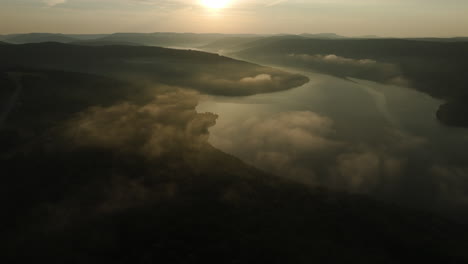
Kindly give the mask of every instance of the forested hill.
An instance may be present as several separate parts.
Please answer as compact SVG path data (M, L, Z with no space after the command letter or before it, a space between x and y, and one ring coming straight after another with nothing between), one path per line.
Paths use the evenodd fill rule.
M296 87L308 82L307 78L301 75L288 73L283 71L204 52L191 50L180 50L155 47L119 45L105 46L88 46L57 43L39 43L41 44L0 45L0 68L21 67L80 72L103 75L115 78L141 82L150 82L182 86L195 89L204 93L221 95L236 96L278 91Z

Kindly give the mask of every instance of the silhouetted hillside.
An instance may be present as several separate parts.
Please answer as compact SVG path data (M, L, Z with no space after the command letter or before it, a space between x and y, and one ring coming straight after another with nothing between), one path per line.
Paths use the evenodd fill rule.
M6 216L0 219L5 263L20 263L43 260L48 263L190 263L211 262L234 263L311 263L342 263L350 259L363 263L463 263L467 261L468 234L466 226L428 213L402 208L363 196L329 191L296 184L267 174L244 164L238 159L216 150L207 143L208 128L214 124L217 115L196 112L197 98L195 93L163 85L147 87L87 74L14 68L0 74L0 88L21 91L13 110L0 129L0 141L4 147L0 150L0 167L8 174L2 174L0 202Z
M237 96L284 90L302 85L308 81L306 77L258 65L232 59L214 54L190 50L178 50L154 47L134 46L92 46L72 45L56 43L44 43L40 44L4 45L0 47L1 67L19 66L89 73L103 75L134 82L154 82L193 88L204 93L222 95L232 95Z
M253 37L227 37L216 40L206 45L200 46L199 49L214 52L227 51L231 52L238 51L242 50L245 44L252 42L259 39L263 39L264 37L259 36L255 36Z
M348 37L343 36L333 33L318 33L316 34L304 33L299 35L307 38L318 39L344 39Z
M377 35L363 35L361 36L356 36L353 38L364 39L370 39L383 38Z
M125 42L136 43L146 45L158 46L167 47L175 46L186 47L194 47L206 44L213 41L225 36L221 34L206 34L184 33L167 33L162 32L158 33L117 33L109 35L97 40L104 41Z
M111 35L109 34L64 34L65 36L70 37L76 40L97 40L97 39L105 37Z
M2 40L4 41L15 44L34 43L51 42L55 42L66 43L75 41L77 40L73 38L62 34L40 33L32 33L28 34L21 34L9 36L6 37Z
M96 40L80 40L78 41L74 41L67 44L70 44L75 45L94 46L142 46L142 44L133 43L129 42L116 42L112 41Z
M468 37L455 37L453 38L407 38L410 40L425 41L442 42L468 42Z
M408 57L408 59L416 57L439 58L443 58L452 59L468 49L467 44L463 43L441 43L425 41L415 41L399 39L377 39L357 40L353 39L335 40L299 39L277 39L268 41L260 40L256 43L252 43L252 48L244 51L240 54L252 54L261 49L270 54L274 52L304 54L333 54L349 58L360 59L366 58L384 60L390 62L403 58Z
M125 43L133 43L141 45L145 45L167 47L195 47L209 44L211 42L225 38L248 38L261 37L261 35L247 34L220 34L216 33L208 34L184 33L160 32L156 32L154 33L125 33L103 34L63 34L41 33L18 34L0 35L0 40L7 40L12 43L19 44L46 42L51 42L70 43L76 41L91 41L102 42Z

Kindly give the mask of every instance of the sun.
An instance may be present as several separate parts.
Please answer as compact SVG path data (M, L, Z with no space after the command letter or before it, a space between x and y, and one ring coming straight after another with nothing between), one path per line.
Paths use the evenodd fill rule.
M226 7L230 0L201 0L201 4L206 7L208 8L215 9L220 9Z

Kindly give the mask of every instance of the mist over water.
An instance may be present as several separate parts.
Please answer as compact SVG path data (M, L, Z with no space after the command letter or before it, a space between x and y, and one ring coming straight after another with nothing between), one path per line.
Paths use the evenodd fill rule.
M466 164L466 149L468 145L467 129L448 127L439 123L434 114L442 102L416 90L355 79L341 79L322 74L299 72L310 78L310 82L298 88L281 92L236 98L206 96L197 107L198 112L212 112L219 115L216 125L210 129L210 143L216 147L268 172L312 185L323 185L335 189L371 194L377 197L411 206L445 210L452 207L464 206L468 201L468 195L463 191L468 185L468 168Z
M468 61L468 1L322 0L0 0L0 206L5 215L0 220L0 263L31 263L120 264L167 263L175 264L206 263L358 263L363 264L468 263Z
M341 263L350 259L363 263L466 263L467 233L468 202L467 129L448 127L447 123L467 127L464 118L464 79L457 79L464 65L455 62L453 71L438 72L445 57L407 56L416 62L409 66L400 61L392 63L380 58L396 44L403 50L433 50L432 43L384 40L384 45L369 40L327 51L284 49L314 45L318 49L343 43L339 41L321 45L314 40L283 45L268 48L261 46L228 56L191 50L180 50L146 46L95 44L90 46L58 43L6 44L0 47L3 69L0 80L8 117L0 131L1 167L8 173L3 177L2 206L14 216L2 219L5 236L3 248L10 252L6 258L35 260L43 256L55 263L113 263L116 259L123 263L198 263L211 258L223 263ZM379 47L376 54L359 54L368 45ZM459 50L447 44L453 55ZM350 47L358 54L345 54ZM94 257L95 252L105 252L103 256ZM436 49L441 55L445 46Z

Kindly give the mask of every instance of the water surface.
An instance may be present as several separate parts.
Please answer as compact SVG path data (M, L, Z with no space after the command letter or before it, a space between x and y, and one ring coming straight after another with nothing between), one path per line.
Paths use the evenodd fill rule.
M219 115L216 125L210 129L210 143L219 149L238 157L248 163L282 177L286 177L310 184L367 193L409 204L432 206L444 204L463 204L468 201L466 190L468 186L468 129L443 126L434 115L442 101L412 89L354 79L341 79L322 74L299 72L311 78L309 83L297 88L281 92L234 98L205 96L196 109L201 112L213 112Z

